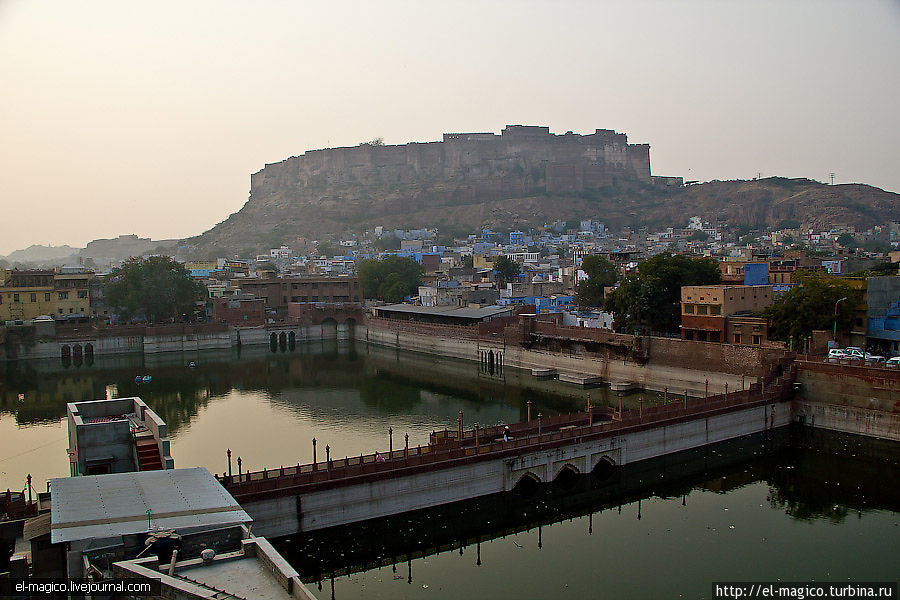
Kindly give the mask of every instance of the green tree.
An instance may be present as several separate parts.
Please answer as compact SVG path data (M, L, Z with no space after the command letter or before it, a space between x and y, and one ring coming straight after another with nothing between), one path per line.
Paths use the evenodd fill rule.
M704 241L708 240L709 236L707 233L701 230L696 230L692 235L690 239L693 241Z
M763 311L763 316L771 321L769 336L773 339L793 342L795 348L802 347L806 340L810 338L813 330L832 330L835 325L835 308L837 302L837 328L840 331L849 331L853 322L854 312L862 297L862 291L854 288L846 281L836 278L826 278L818 274L800 275L800 285L776 297L774 303ZM836 302L845 297L846 301Z
M710 285L721 283L721 275L716 260L708 258L694 259L681 255L665 252L639 264L635 272L625 277L621 284L606 298L605 307L614 314L614 327L621 331L665 332L677 333L680 322L680 307L681 287L687 285Z
M838 238L837 243L844 247L852 249L859 247L859 245L853 235L845 232L841 234Z
M192 313L197 301L205 298L206 291L203 285L193 280L184 266L167 256L152 256L146 259L133 257L111 272L104 285L104 296L108 305L115 308L124 319L141 316L149 322L166 322L175 320L183 315Z
M393 235L388 236L384 236L376 239L373 244L375 248L383 251L388 250L399 250L401 246L401 240Z
M474 260L472 255L464 255L461 260L461 267L472 269L474 265Z
M493 269L497 274L501 287L521 275L521 266L518 262L514 261L505 255L500 255L494 262Z
M371 259L360 261L358 268L358 276L364 297L393 302L402 302L405 297L414 294L421 283L422 266L412 259L394 256L390 256L380 260Z
M332 257L335 255L335 250L329 242L325 241L321 241L317 243L316 252L317 256L321 256Z
M577 304L584 306L602 306L604 299L604 288L612 285L617 281L618 272L614 264L608 260L598 255L591 255L583 257L581 268L589 278L578 284L575 290Z

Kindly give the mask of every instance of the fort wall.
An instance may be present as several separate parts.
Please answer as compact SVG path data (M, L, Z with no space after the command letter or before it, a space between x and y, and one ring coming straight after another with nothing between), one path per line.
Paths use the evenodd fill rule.
M547 127L509 125L498 135L491 133L445 133L442 141L422 143L414 142L401 145L380 145L362 144L358 146L315 150L272 164L251 176L251 191L271 190L290 186L300 189L362 182L388 184L404 183L425 178L448 179L490 179L506 172L529 178L534 184L546 180L547 192L565 192L610 185L617 178L651 183L649 144L629 144L625 134L602 129L586 135L572 133L552 134Z

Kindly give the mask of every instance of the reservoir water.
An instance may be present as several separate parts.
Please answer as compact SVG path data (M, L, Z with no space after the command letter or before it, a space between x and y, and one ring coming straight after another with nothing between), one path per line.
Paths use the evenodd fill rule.
M710 598L712 581L896 580L900 537L900 448L893 444L817 431L784 429L774 436L756 436L595 476L584 476L533 489L275 541L320 598ZM335 457L387 449L391 429L394 446L425 444L432 430L455 427L460 410L467 425L522 421L530 403L532 414L550 415L582 409L586 403L618 405L621 399L602 388L585 389L509 369L501 373L481 371L479 365L348 342L325 341L274 352L265 347L233 352L99 358L93 364L67 365L54 361L7 364L0 378L0 486L22 490L29 472L40 489L48 478L67 476L65 402L139 395L167 421L176 467L204 466L216 474L226 470L226 448L242 458L244 470L310 461L314 436L321 454L327 444ZM624 408L662 401L654 393L627 395ZM135 384L138 375L151 374L151 384Z

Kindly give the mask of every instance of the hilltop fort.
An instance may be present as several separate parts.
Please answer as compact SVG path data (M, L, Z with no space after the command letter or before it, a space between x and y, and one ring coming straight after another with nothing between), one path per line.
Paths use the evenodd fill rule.
M898 218L896 194L860 185L831 186L805 179L772 178L749 181L718 181L686 186L681 177L652 176L649 144L629 144L626 134L600 128L589 134L554 134L545 126L508 125L499 133L445 133L440 141L384 146L379 140L350 147L314 150L268 165L251 176L250 199L241 209L205 233L184 242L197 256L248 255L270 248L363 233L379 225L388 228L436 227L444 234L467 234L485 227L499 229L538 227L552 222L596 218L611 227L683 225L688 214L735 224L774 225L788 218L818 229L843 224L866 228Z
M314 150L265 167L251 177L251 193L284 184L287 177L300 189L316 187L325 183L334 185L372 181L400 184L429 179L479 179L506 174L509 184L540 184L548 193L561 193L608 186L621 179L651 183L649 144L628 144L626 134L607 129L597 129L593 134L583 135L570 132L559 135L550 132L549 127L537 126L507 125L499 135L492 133L444 133L442 141L396 145L361 144L355 147Z

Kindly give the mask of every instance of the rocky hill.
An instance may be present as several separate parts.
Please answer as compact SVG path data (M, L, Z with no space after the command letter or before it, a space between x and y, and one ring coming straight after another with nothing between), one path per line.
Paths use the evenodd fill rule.
M318 239L370 229L378 225L393 228L437 227L446 233L465 234L484 227L504 229L540 226L553 221L597 218L613 228L625 225L672 226L685 224L690 215L737 224L774 226L788 219L819 230L846 224L862 229L900 219L900 195L862 184L831 186L805 179L772 178L749 181L719 181L683 186L678 179L650 176L649 146L629 144L624 134L604 129L589 135L555 135L541 127L508 126L501 134L445 134L442 142L388 146L369 145L312 151L266 167L252 176L250 198L243 208L202 235L185 241L197 255L250 254L283 244L293 245L298 238Z

